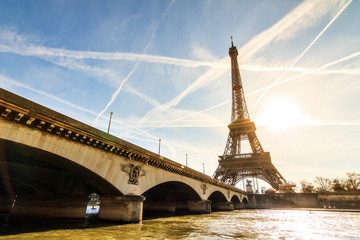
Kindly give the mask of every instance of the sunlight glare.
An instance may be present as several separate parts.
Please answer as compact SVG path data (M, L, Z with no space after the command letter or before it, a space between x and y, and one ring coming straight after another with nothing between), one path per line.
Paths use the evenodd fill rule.
M280 131L288 129L294 127L294 126L305 125L308 123L307 117L301 113L300 109L293 103L289 99L282 97L278 97L268 101L265 108L262 112L260 116L256 121L258 126L267 126L274 130L278 130Z

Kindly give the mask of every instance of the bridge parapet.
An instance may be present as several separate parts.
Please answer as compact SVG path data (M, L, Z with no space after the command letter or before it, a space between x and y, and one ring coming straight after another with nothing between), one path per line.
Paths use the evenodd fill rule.
M1 117L9 121L15 122L40 131L44 131L72 141L78 142L89 146L127 158L132 160L137 161L187 177L206 183L228 189L242 194L246 194L244 191L214 179L209 176L164 157L147 150L104 132L52 110L0 88L0 111Z

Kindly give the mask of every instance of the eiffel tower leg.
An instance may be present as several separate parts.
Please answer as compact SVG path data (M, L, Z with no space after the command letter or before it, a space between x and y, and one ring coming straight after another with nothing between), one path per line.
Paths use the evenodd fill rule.
M256 132L250 132L252 133L248 133L248 137L253 153L263 153L264 151L255 133Z

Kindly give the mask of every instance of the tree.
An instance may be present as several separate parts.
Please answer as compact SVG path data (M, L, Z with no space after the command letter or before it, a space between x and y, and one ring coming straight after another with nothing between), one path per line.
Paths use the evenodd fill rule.
M317 185L317 190L320 192L324 192L331 191L332 187L332 184L331 180L327 178L321 177L317 176L319 177L316 177L315 182Z
M314 185L313 187L312 183L308 182L305 180L301 180L300 183L301 187L301 191L304 193L312 193L314 190Z
M358 191L360 190L360 174L354 173L347 173L347 178L345 184L346 190L351 192Z
M335 192L344 192L346 190L345 187L344 180L338 179L333 179L332 184L332 190Z
M317 192L315 191L322 192L327 192L331 191L338 192L360 192L360 173L356 173L352 172L354 173L347 173L347 178L336 178L331 180L327 178L321 177L319 176L315 178L314 183L308 182L305 180L301 180L300 182L301 192L306 193Z

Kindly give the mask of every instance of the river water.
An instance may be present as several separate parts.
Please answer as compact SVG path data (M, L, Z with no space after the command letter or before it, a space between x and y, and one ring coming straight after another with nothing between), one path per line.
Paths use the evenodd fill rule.
M12 229L12 233L3 233L0 239L57 239L61 240L72 239L97 239L105 240L128 239L240 239L327 239L360 239L360 212L342 212L320 211L298 210L239 210L231 212L216 212L211 214L201 215L193 215L144 220L142 224L105 225L97 223L91 227L89 223L64 222L56 223L58 229L54 230L46 229L54 223L44 222L37 226L34 222L25 226L20 222L16 223L12 222L7 222L3 220L0 227L4 229L11 229L12 225L19 225ZM70 226L77 228L69 230Z

